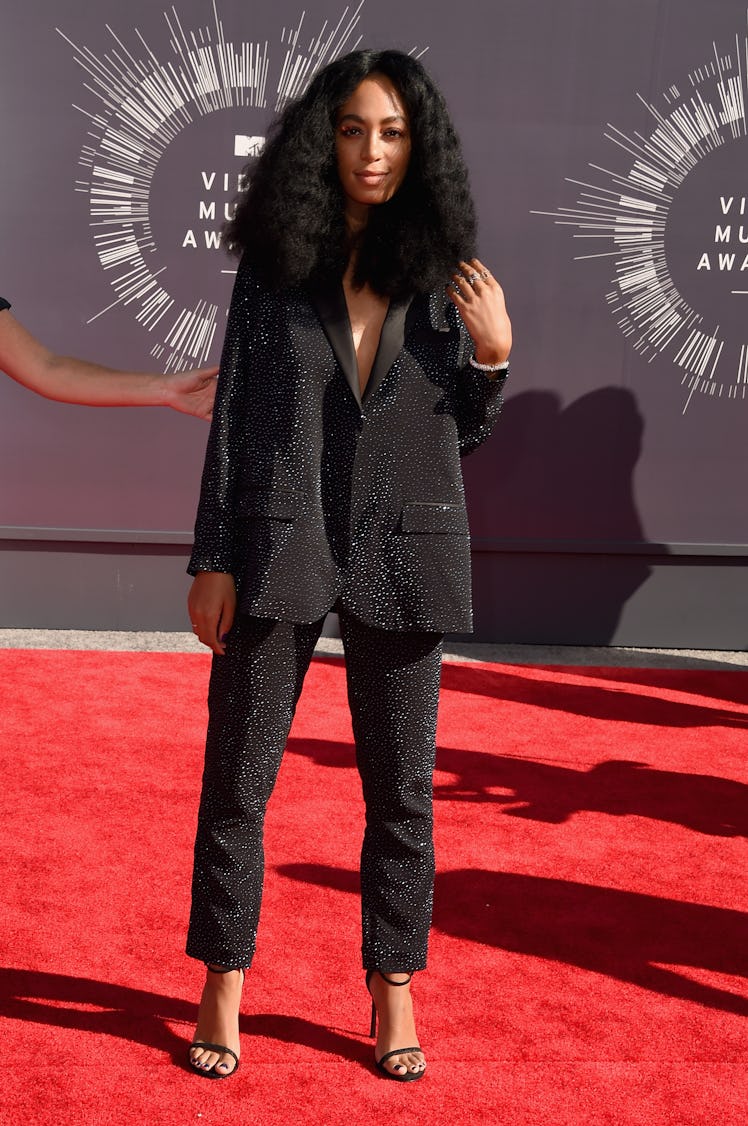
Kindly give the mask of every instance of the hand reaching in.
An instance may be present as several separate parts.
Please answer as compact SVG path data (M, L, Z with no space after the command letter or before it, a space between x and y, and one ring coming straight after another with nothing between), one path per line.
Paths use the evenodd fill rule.
M218 367L211 367L202 369L164 375L160 378L163 380L166 404L176 410L207 420L211 420L216 390Z

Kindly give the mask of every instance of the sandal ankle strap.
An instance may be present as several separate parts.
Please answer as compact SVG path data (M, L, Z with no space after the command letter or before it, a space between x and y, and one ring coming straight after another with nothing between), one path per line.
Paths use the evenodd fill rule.
M389 985L395 987L399 987L409 985L413 977L413 972L405 971L393 971L369 970L367 973L367 983L375 973ZM399 972L406 973L408 977L403 981L395 981L386 975L392 972Z

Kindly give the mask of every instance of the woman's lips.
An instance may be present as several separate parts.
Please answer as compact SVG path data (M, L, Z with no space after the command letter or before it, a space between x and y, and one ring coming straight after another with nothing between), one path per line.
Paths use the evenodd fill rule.
M366 172L355 173L356 177L364 184L370 186L377 186L384 181L387 175L385 172L378 173Z

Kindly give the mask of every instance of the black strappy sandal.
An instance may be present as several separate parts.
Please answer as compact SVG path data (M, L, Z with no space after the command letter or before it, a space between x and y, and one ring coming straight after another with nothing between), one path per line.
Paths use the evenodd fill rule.
M375 1065L378 1071L387 1078L400 1082L408 1082L420 1080L425 1072L425 1068L418 1072L412 1072L407 1070L402 1074L397 1074L384 1066L386 1061L396 1056L412 1052L422 1052L422 1048L417 1045L397 1049L384 1054L380 1059L375 1059ZM366 970L366 983L367 991L371 994L370 982L375 973L379 975L386 984L395 987L408 985L412 979L413 973L409 973L407 979L401 982L391 980L385 973L379 970ZM372 994L372 1008L370 1032L369 1034L372 1038L376 1037L378 1016L374 999Z
M234 1059L235 1065L230 1072L220 1072L216 1069L222 1061L219 1060L207 1070L193 1061L192 1057L188 1053L188 1061L191 1068L194 1072L206 1078L213 1079L225 1079L234 1075L238 1070L240 1063L239 1056L231 1049L223 1045L199 1040L191 1042L189 1051L196 1047L229 1055ZM244 981L244 969L240 967L217 968L206 964L207 971L211 973L224 974L231 972L236 969L240 969Z

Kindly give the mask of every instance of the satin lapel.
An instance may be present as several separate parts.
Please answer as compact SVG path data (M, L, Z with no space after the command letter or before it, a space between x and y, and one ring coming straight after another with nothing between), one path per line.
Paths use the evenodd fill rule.
M311 294L311 301L318 315L325 333L346 380L359 406L362 404L358 376L358 367L342 285L338 284L318 289Z
M383 326L378 347L370 376L365 389L363 398L364 404L376 391L402 349L404 342L406 317L412 298L399 300L391 300Z

